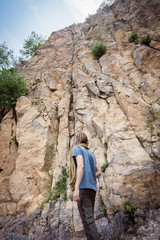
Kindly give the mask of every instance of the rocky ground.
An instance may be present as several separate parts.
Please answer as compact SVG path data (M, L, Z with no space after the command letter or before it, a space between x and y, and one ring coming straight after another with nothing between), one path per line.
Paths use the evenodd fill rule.
M79 229L75 235L72 231L68 223L67 219L65 215L64 209L60 210L57 205L54 211L52 207L52 204L49 204L44 210L38 209L33 213L27 216L25 214L18 217L14 217L10 215L2 217L0 223L0 230L1 228L0 239L3 240L86 240L83 230ZM105 216L101 213L99 220L97 217L96 223L97 227L102 239L107 240L160 240L160 209L155 210L151 209L136 209L133 215L132 222L125 220L124 213L120 213L118 212L113 215L109 216ZM60 217L57 216L57 211L61 211Z

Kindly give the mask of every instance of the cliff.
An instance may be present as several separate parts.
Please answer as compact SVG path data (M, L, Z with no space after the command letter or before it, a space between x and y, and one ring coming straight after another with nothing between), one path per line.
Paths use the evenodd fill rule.
M33 216L38 211L41 221L35 220L34 232L31 228L34 216L25 234L23 229L22 233L31 239L44 239L46 226L53 231L47 239L80 239L83 230L78 214L76 204L69 199L70 191L67 182L67 200L63 201L62 196L54 205L52 201L46 204L43 210L38 209L48 194L50 189L54 187L55 183L61 174L61 166L69 167L69 152L73 145L75 133L79 130L83 130L89 138L89 147L94 153L100 166L107 162L109 166L98 181L98 191L96 203L96 210L97 224L105 228L107 219L102 215L102 205L106 207L108 215L112 214L116 208L122 211L124 202L128 201L135 207L142 207L147 202L152 209L160 206L160 96L160 2L156 0L119 0L110 7L107 6L88 21L81 24L73 25L53 33L29 61L18 68L25 75L30 88L29 96L19 98L16 105L15 111L11 110L3 117L0 127L0 178L1 182L0 195L0 212L2 228L4 233L4 216L9 216L7 222L14 216L24 214L27 222L27 215ZM98 60L93 60L90 52L93 42L102 41L107 45L108 49L104 55ZM141 44L128 43L128 38L133 30L142 37L149 34L152 39L149 47ZM121 215L117 215L120 223L123 219Z

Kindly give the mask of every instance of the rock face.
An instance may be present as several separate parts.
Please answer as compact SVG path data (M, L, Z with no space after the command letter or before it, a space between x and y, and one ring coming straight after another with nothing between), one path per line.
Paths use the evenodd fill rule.
M113 213L113 209L123 209L123 202L128 201L136 207L143 206L147 200L151 207L160 207L160 96L160 14L159 16L160 6L159 0L118 0L110 7L106 6L103 10L92 17L90 21L82 24L74 25L53 33L29 61L19 68L19 71L25 74L30 87L29 96L19 98L16 105L15 114L11 110L1 121L0 137L1 141L0 152L0 178L1 182L0 195L0 216L22 214L32 214L40 205L57 179L59 166L64 166L68 168L70 148L73 146L75 133L82 130L86 133L89 139L89 147L94 153L100 166L107 162L109 166L103 175L98 181L98 191L96 205L96 211L97 221L101 221L102 215L97 213L102 204L106 206L108 215ZM52 206L54 215L50 217L50 230L59 236L51 239L74 239L74 237L81 237L82 227L75 204L69 200L65 203L59 200L56 206ZM90 51L92 44L97 41L103 41L108 47L107 53L98 60L93 60ZM128 38L132 31L138 32L141 37L150 34L152 40L150 46L129 43ZM33 238L30 235L29 239L39 239L43 232L41 227ZM69 186L67 186L67 197L70 193ZM60 216L60 209L65 209ZM67 235L62 237L64 231ZM42 214L48 214L44 210Z

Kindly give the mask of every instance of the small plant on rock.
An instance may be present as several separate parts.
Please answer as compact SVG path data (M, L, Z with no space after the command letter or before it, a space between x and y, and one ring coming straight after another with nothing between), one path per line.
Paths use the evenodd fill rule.
M68 200L67 199L67 193L65 191L63 198L64 201Z
M103 204L101 207L101 211L102 211L105 216L106 214L107 209L105 205Z
M140 43L145 45L148 46L150 45L151 39L150 35L148 34L147 36L142 38L140 42Z
M114 214L120 211L118 208L114 208L112 209L114 213Z
M150 204L148 200L144 200L145 209L149 209L150 208Z
M94 59L97 60L103 55L105 54L107 49L106 45L102 42L97 42L99 43L95 43L91 49L91 54L92 54Z
M62 168L62 175L58 181L56 182L54 187L53 188L53 194L51 198L52 201L53 199L55 203L56 202L60 196L61 192L62 193L64 197L63 199L66 200L66 187L67 179L68 175L65 167L63 165Z
M73 194L71 194L70 196L69 194L69 198L72 202L73 200Z
M129 223L134 223L134 216L135 208L132 206L131 205L128 201L124 203L124 215L126 223L131 224Z
M106 169L109 165L109 163L104 163L101 167L101 171L104 172L105 172Z
M106 141L99 143L102 144L107 150L108 146L108 145Z
M54 188L53 186L53 190L50 191L49 194L46 199L42 202L41 207L42 209L44 205L44 203L50 202L48 201L53 201L55 204L59 198L62 193L63 195L63 200L66 201L67 199L66 187L68 175L65 167L63 165L62 167L62 175L58 181L56 182Z
M132 32L128 39L129 42L135 42L133 43L138 44L139 42L139 37L137 33L138 32Z
M85 18L86 21L90 21L93 15L94 14L89 14L88 17Z
M41 203L40 208L43 208L45 203L48 203L50 201L53 194L53 192L51 190L45 200Z

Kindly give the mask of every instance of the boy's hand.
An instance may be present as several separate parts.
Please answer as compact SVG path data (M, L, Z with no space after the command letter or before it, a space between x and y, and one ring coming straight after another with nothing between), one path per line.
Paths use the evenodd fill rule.
M76 202L80 201L79 194L79 189L75 189L73 195L73 200Z

